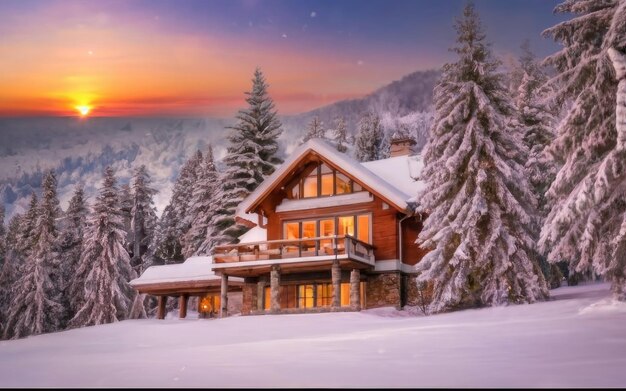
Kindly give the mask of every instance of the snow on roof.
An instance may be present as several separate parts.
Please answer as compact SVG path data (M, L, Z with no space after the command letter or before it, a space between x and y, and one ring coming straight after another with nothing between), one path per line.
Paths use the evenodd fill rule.
M365 167L394 187L409 195L413 197L419 193L423 189L425 185L423 181L416 180L423 168L423 162L420 155L410 156L404 155L390 158L360 163Z
M213 256L196 256L189 258L182 263L178 264L152 266L145 270L143 274L138 278L130 281L130 285L134 287L159 283L182 282L200 282L217 280L221 278L214 273L212 269L213 263ZM244 279L230 276L228 280L241 281Z
M411 184L413 180L408 174L409 168L406 157L400 159L396 158L384 159L380 165L381 169L376 168L370 169L346 154L337 151L335 147L322 139L311 139L294 150L290 157L269 177L264 180L237 208L237 215L242 217L249 212L259 199L267 194L277 182L291 171L293 165L312 150L342 169L347 173L360 180L362 184L376 192L382 197L399 209L404 210L410 209L407 201L416 195ZM403 181L400 175L389 175L389 172L396 172L396 164L401 166L399 171L407 174L405 181L409 184L397 185ZM382 168L392 170L388 172L382 172ZM393 179L382 179L393 176ZM392 162L383 163L388 160Z
M258 226L255 226L245 233L238 238L240 244L247 243L253 243L258 242L267 241L267 230Z

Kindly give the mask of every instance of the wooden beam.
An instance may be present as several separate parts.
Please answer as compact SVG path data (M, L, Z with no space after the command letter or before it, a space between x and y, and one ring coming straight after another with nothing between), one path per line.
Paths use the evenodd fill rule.
M158 307L157 318L159 319L163 319L165 318L166 308L167 296L159 296L158 299Z
M187 312L187 307L189 296L190 295L184 294L179 297L179 318L183 319L186 318Z

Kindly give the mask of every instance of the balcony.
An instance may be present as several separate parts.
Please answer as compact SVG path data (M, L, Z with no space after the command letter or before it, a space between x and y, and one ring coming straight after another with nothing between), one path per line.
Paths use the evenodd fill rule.
M297 269L310 271L318 269L323 270L336 261L343 265L362 269L374 266L374 246L347 235L285 240L275 240L241 244L217 246L214 251L213 258L214 262L213 269L230 275L251 276L270 271L269 270L272 265L279 265L283 268L290 269Z

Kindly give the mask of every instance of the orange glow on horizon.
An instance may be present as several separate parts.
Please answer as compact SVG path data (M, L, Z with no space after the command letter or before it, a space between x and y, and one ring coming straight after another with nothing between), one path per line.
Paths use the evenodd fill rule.
M91 109L91 107L87 105L78 105L80 106L75 106L75 108L79 113L81 117L85 117L90 113Z
M325 48L303 48L291 46L282 38L263 46L238 36L201 36L179 31L164 31L157 20L150 19L140 23L126 18L96 17L81 23L70 23L63 6L51 4L38 12L23 15L21 22L10 37L4 37L0 46L0 116L27 115L67 116L78 112L83 116L205 116L230 117L246 105L244 92L250 89L252 76L256 65L262 69L270 86L269 93L281 115L301 113L344 99L361 97L415 69L405 61L394 61L390 55L382 60L364 60ZM98 102L94 112L93 102Z

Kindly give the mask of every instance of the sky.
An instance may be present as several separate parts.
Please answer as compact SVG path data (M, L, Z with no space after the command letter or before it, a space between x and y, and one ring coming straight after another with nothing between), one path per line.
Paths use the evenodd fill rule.
M189 0L144 0L54 1L0 1L0 116L71 116L82 110L98 116L155 116L176 117L191 116L230 117L243 105L255 67L263 69L270 87L269 91L281 114L301 113L343 99L361 97L411 72L436 68L455 59L449 49L455 43L454 21L461 13L465 0ZM520 43L527 38L538 56L543 57L557 50L558 46L549 38L543 38L540 32L562 20L564 16L552 14L557 0L476 0L475 4L495 53L507 60L518 56Z

